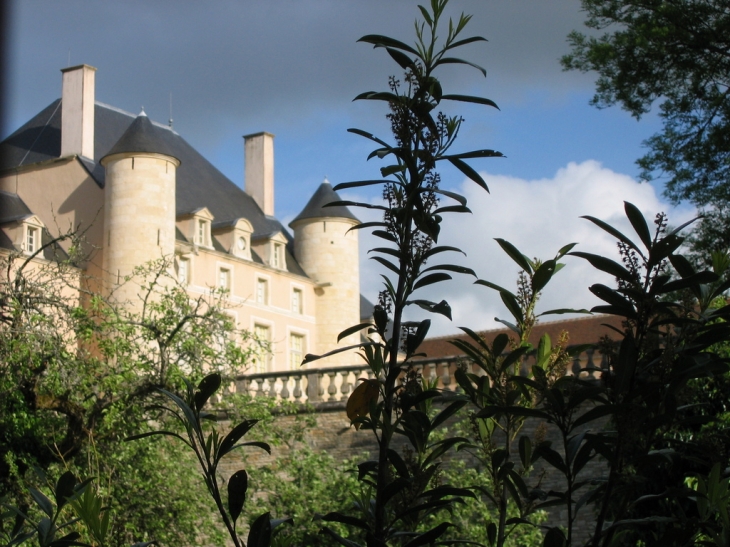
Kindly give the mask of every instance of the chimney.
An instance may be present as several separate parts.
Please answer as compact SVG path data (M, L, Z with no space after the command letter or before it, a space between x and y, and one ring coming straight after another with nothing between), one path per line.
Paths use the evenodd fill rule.
M266 132L262 132L244 136L244 191L253 198L267 216L274 216L274 158L273 143L274 135Z
M62 116L61 139L61 157L72 155L83 156L90 159L94 159L94 114L95 92L95 74L96 68L84 64L62 69Z

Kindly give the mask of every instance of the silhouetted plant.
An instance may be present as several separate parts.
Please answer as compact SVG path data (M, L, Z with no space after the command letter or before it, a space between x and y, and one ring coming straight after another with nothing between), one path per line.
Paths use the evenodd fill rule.
M434 302L414 297L419 289L451 278L451 273L475 275L471 269L450 264L426 265L439 254L459 249L437 245L443 213L470 212L463 197L440 188L440 176L436 169L438 163L446 160L486 190L486 183L464 160L470 158L498 157L503 154L490 150L450 153L463 121L458 115L450 117L436 110L442 101L453 100L497 107L493 101L484 98L444 93L433 71L445 64L464 64L486 71L470 62L449 56L457 47L485 40L479 37L460 38L471 17L462 14L457 21L450 20L442 43L437 42L446 0L432 0L430 8L420 7L423 20L416 23L416 42L414 47L386 36L368 35L359 40L384 49L406 74L402 81L391 77L388 91L363 93L355 99L387 102L393 140L392 144L358 128L348 130L379 144L369 157L395 160L380 171L385 180L370 180L338 184L336 190L368 186L382 186L385 205L372 205L345 201L329 204L374 208L383 211L383 221L363 223L355 229L374 228L373 234L387 244L372 250L375 259L389 271L371 322L360 324L341 333L340 338L365 329L373 338L364 344L336 350L328 354L360 347L374 377L355 388L348 401L348 415L356 426L373 431L378 444L377 459L360 465L360 479L371 491L374 499L362 499L360 519L337 513L327 514L323 520L341 522L361 529L369 547L432 545L452 525L445 521L424 532L416 532L416 524L430 514L447 508L472 492L438 484L439 457L466 439L452 438L431 441L432 433L467 402L462 399L448 400L433 386L426 385L410 363L429 330L431 320L405 321L403 315L408 305L451 318L451 309L446 301ZM406 436L412 451L401 455L391 447L394 435ZM357 545L326 527L324 531L346 546ZM428 415L435 400L447 404L434 417ZM441 206L440 199L453 200L454 205ZM320 358L309 354L305 363Z

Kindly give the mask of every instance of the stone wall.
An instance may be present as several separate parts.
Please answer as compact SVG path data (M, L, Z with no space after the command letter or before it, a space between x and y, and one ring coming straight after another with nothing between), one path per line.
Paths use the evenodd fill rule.
M357 431L351 427L344 410L344 403L340 402L318 404L315 416L317 424L306 432L305 441L311 448L326 452L338 460L362 456L375 458L377 449L372 433L368 431ZM564 487L562 476L550 466L539 461L527 482L529 488L538 487L546 492L551 490L562 491ZM528 418L521 434L529 435L535 446L537 436L552 441L552 447L562 454L562 443L557 427L548 424L538 429L540 421ZM583 507L579 514L575 529L574 545L584 544L591 534L595 516L593 507ZM287 451L287 447L275 447L270 456L261 451L250 451L247 455L247 468L251 473L255 473L255 468L272 462ZM548 509L548 520L545 524L551 526L560 525L567 520L567 509L559 506ZM600 476L606 469L603 463L597 458L587 464L581 473L581 478ZM220 468L226 477L243 466L239 455L226 461ZM282 415L279 419L283 427L294 426L296 417L291 415ZM396 445L402 446L408 443L403 436L396 436ZM450 457L457 458L470 456L453 452ZM587 426L594 430L602 426L594 423ZM470 465L478 467L478 462L471 458ZM228 425L224 422L221 426L225 431ZM575 497L580 498L585 488ZM517 445L516 441L513 447L516 453ZM518 460L519 456L515 453L513 457Z

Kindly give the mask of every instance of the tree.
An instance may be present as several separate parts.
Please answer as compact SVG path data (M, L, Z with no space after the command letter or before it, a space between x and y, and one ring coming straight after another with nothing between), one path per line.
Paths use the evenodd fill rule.
M68 257L58 246L64 240L73 249L83 248L79 234L66 234L47 243L31 257L13 253L0 262L0 492L22 505L29 484L39 484L32 470L38 468L52 475L70 469L80 476L97 476L94 486L118 514L109 538L116 545L128 544L130 540L155 537L169 543L191 542L200 536L200 527L210 520L203 496L198 494L191 458L174 453L167 440L144 446L122 443L124 438L149 428L143 408L158 387L179 391L183 376L202 377L204 371L242 371L249 355L248 332L238 332L224 310L227 306L225 294L215 292L192 301L183 288L164 280L167 264L160 262L144 266L136 272L144 305L137 310L111 302L89 288L92 284L75 265L81 259L72 251ZM56 250L56 261L36 260L50 250ZM207 539L220 544L223 538L214 535ZM171 500L170 488L182 493ZM169 519L174 517L177 526L169 527Z
M565 69L597 72L596 93L591 103L599 108L619 104L639 120L658 101L664 130L646 140L647 154L638 160L644 179L666 177L665 195L675 202L686 200L712 211L718 203L725 211L730 200L730 0L581 0L588 17L586 27L604 32L599 38L573 31L568 38L573 50L561 60ZM715 245L726 245L727 233L715 240Z

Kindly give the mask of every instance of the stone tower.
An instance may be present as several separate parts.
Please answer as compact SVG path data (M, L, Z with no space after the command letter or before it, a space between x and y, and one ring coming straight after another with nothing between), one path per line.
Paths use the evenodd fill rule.
M328 203L341 199L325 179L301 212L289 225L294 230L295 256L307 275L318 284L316 289L317 343L313 353L322 354L340 347L359 343L359 333L349 336L338 344L337 337L341 331L360 322L360 295L358 231L349 229L361 222L344 206L324 207ZM359 358L352 352L344 352L312 366L344 366L358 363Z
M167 144L169 130L153 125L143 111L133 122L101 162L106 171L105 183L104 228L104 273L106 289L117 302L128 302L134 310L141 303L138 283L124 283L125 277L131 275L136 267L161 258L172 258L175 249L176 189L176 170L180 163Z

